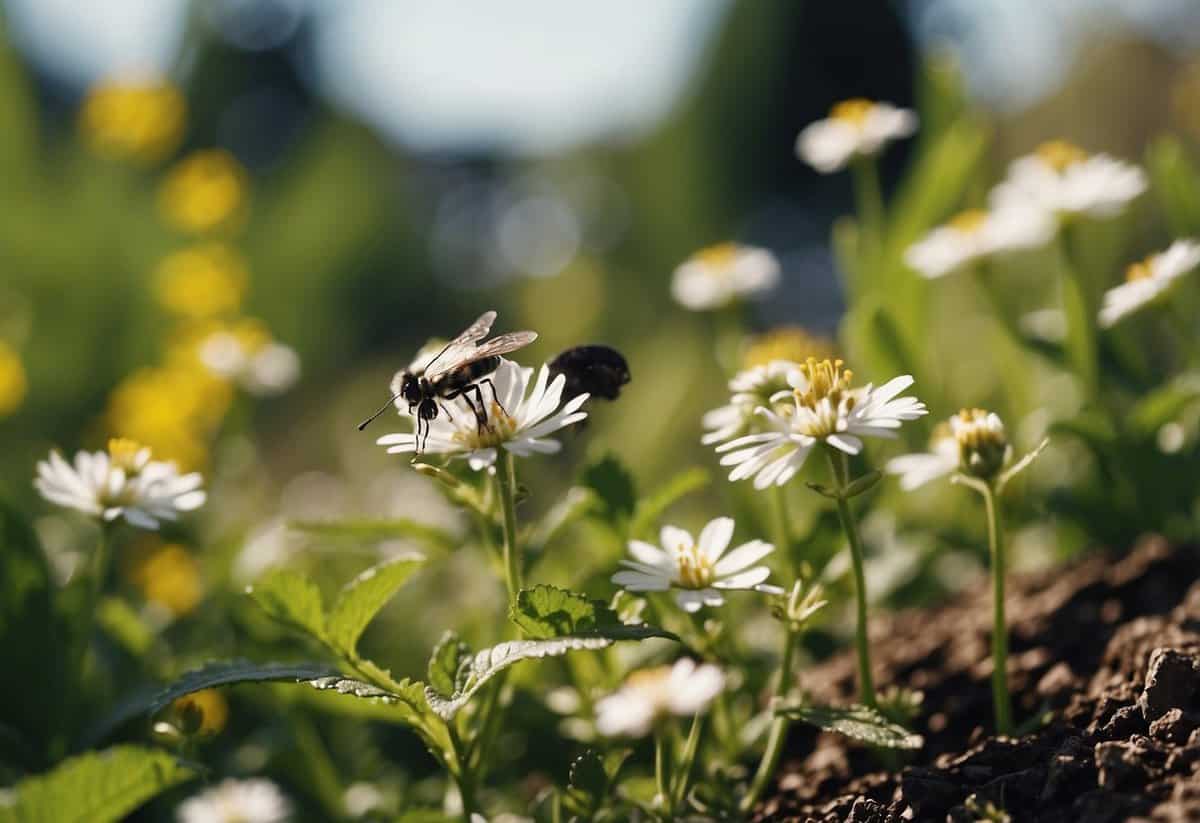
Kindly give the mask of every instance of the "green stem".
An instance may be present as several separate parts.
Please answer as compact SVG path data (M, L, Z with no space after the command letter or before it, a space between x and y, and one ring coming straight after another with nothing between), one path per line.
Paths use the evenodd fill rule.
M749 813L756 804L776 770L784 748L790 721L787 717L777 716L772 722L763 756L746 795L741 799L740 810L744 813ZM795 644L795 635L789 627L785 632L783 650L776 693L776 698L784 698L790 689L793 652Z
M1065 344L1067 352L1084 387L1086 396L1089 400L1095 398L1098 392L1098 352L1096 307L1089 288L1071 255L1066 226L1060 232L1059 250L1065 274L1063 281L1063 308L1068 326Z
M837 485L837 501L839 517L850 547L853 573L855 579L856 609L857 615L855 639L858 665L860 700L864 705L875 708L876 701L869 647L866 585L864 570L864 551L853 514L844 492L849 484L849 468L846 456L835 457L831 448L826 446L831 471Z
M655 732L655 775L658 799L666 820L673 820L672 800L668 787L668 745L666 731L658 728Z
M503 517L504 533L503 558L505 569L505 579L509 597L510 605L514 605L522 584L523 564L517 534L515 497L516 493L515 469L513 456L506 450L499 448L496 477Z
M771 495L771 502L773 526L773 541L778 552L793 564L793 574L797 573L798 562L791 555L790 523L786 493L786 486L772 486Z
M462 816L464 823L470 823L472 813L477 810L474 794L474 788L465 748L453 722L448 722L446 726L451 745L454 753L455 767L451 771L459 791L462 810Z
M673 807L678 807L683 803L690 782L691 774L703 732L704 718L703 714L696 714L693 719L680 762L676 772L672 797Z
M879 173L875 158L868 156L857 156L852 163L852 173L858 219L865 253L861 259L860 267L871 268L878 264L882 255L884 234L885 210ZM859 271L858 276L859 282L855 286L861 286L863 272Z
M1005 610L1005 584L1006 564L1001 520L995 488L991 483L981 483L979 487L984 499L988 524L989 551L991 559L993 591L993 616L992 649L993 664L992 683L994 710L997 733L1003 735L1011 733L1011 717L1010 698L1007 680L1007 664L1008 646Z

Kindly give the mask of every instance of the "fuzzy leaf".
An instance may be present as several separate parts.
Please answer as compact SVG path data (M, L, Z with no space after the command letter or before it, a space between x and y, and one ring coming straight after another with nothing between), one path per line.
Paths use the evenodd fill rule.
M451 747L447 729L431 708L431 702L426 699L430 689L421 682L406 679L393 683L392 689L384 689L361 680L338 675L310 679L307 684L316 689L371 700L377 700L394 708L396 721L409 725L421 736L432 753L444 761Z
M26 779L15 786L15 805L0 808L0 820L27 823L104 823L120 820L158 794L174 785L193 778L195 774L168 752L130 745L122 745L98 752L90 752L65 760L48 773Z
M457 547L459 541L452 533L440 528L408 519L398 518L385 520L325 521L292 521L288 524L291 529L320 538L349 540L367 543L408 538L438 551L449 551Z
M583 485L595 493L599 502L599 507L609 521L614 523L626 519L633 513L637 498L633 477L617 457L608 455L593 463L584 470L581 480Z
M493 677L510 666L523 660L559 656L574 650L598 650L610 646L614 641L608 638L592 636L588 637L564 637L542 640L527 640L506 642L476 653L465 667L462 688L449 698L439 694L431 688L425 687L425 697L433 711L448 723L475 693Z
M290 570L275 570L251 586L247 587L247 592L264 611L273 618L297 628L322 641L326 640L326 620L320 591L315 584L298 573Z
M678 640L676 636L664 630L644 624L623 624L615 611L602 601L589 599L584 595L549 585L539 584L518 594L517 601L510 611L510 619L531 639L549 639L559 637L603 637L611 640L642 639L657 637Z
M326 632L330 643L337 648L353 656L359 638L370 621L394 594L425 561L424 555L414 553L399 557L367 569L345 586L338 597L326 622Z
M448 629L432 652L427 671L430 687L441 695L452 696L458 689L458 675L462 666L470 656L470 649L468 645L460 641L458 634Z
M917 749L924 744L923 738L888 720L877 711L866 706L833 707L807 703L802 705L779 708L776 713L816 726L827 731L834 731L861 742L880 748Z

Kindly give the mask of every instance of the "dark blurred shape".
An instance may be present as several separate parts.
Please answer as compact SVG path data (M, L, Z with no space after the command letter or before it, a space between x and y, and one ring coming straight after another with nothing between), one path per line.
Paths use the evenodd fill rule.
M571 348L561 353L550 362L549 366L552 379L560 374L565 375L564 402L584 393L614 401L618 397L621 387L628 383L631 378L626 359L616 350L605 345L593 344Z

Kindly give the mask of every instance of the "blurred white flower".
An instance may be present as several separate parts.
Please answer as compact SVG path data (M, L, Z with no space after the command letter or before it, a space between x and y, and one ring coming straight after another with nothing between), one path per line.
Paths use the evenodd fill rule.
M107 452L77 452L73 466L54 450L47 461L39 461L34 485L44 498L61 506L75 509L108 522L121 517L136 527L155 530L161 520L176 520L179 513L199 508L205 502L206 494L200 487L203 481L199 472L180 475L174 463L151 460L151 450L130 440L115 438L109 441Z
M928 452L904 455L894 458L887 463L885 469L888 473L900 476L901 489L911 491L933 480L956 471L983 478L994 477L1011 457L1011 449L1003 422L995 413L976 408L962 410L935 429Z
M546 436L587 417L587 413L580 410L590 395L581 394L559 407L566 376L558 375L551 383L548 368L543 364L532 390L527 393L533 370L504 359L492 376L496 393L486 413L487 419L481 430L471 410L461 398L443 403L451 412L441 411L438 417L429 422L428 436L423 444L423 452L466 458L470 467L478 471L494 465L500 447L519 457L557 453L562 445ZM415 432L389 434L378 438L377 443L388 447L388 453L409 453L417 451L417 436ZM485 401L492 391L484 388Z
M671 286L673 298L685 308L697 311L704 311L723 307L740 298L772 289L779 283L781 266L775 256L766 249L729 243L723 243L699 250L675 269Z
M877 388L870 384L857 388L851 386L852 372L843 369L842 360L816 360L811 358L788 376L793 390L793 403L777 411L762 406L756 411L767 420L766 431L739 438L719 446L716 451L724 454L720 464L734 467L728 478L734 481L754 477L754 488L764 489L772 485L784 485L800 470L815 445L823 443L851 455L861 452L863 436L893 438L901 423L927 414L926 406L914 397L897 397L914 383L909 375L898 376Z
M774 546L759 540L749 541L725 554L734 530L734 521L726 516L709 521L696 541L688 531L672 526L664 526L660 533L661 548L638 540L629 541L628 548L634 559L620 561L627 568L613 575L612 581L631 592L679 590L676 594L677 605L692 614L705 606L717 607L723 605L724 599L720 590L752 590L781 595L784 589L763 584L771 572L767 566L755 564L774 550Z
M1175 241L1168 249L1129 266L1126 272L1126 282L1106 292L1098 318L1101 326L1109 328L1122 319L1156 300L1170 290L1180 278L1194 270L1200 263L1200 243L1189 239Z
M789 373L799 368L799 364L788 360L774 360L764 365L760 365L740 372L730 380L728 386L731 396L728 404L709 411L702 417L702 425L707 431L701 442L706 445L720 443L745 432L755 421L755 408L768 405L781 394L790 399L791 389L787 379Z
M1145 191L1148 183L1144 172L1138 167L1103 154L1089 155L1081 149L1065 141L1057 140L1040 145L1033 153L1014 160L1005 179L991 191L990 200L992 207L998 209L1031 207L1062 216L1083 215L1100 218L1116 216L1122 212L1128 203Z
M201 361L214 373L236 382L249 393L260 396L280 394L290 388L300 376L300 360L295 351L284 344L274 341L255 341L251 344L242 336L228 331L220 331L212 334L201 343L199 354Z
M926 278L937 278L962 269L995 254L1043 246L1053 238L1056 228L1055 220L1050 213L1037 208L1025 207L1009 207L993 211L969 210L961 213L947 223L933 230L906 251L905 262Z
M240 780L228 778L212 788L183 802L178 809L177 820L181 823L282 823L290 818L292 805L275 784L268 780L259 778Z
M598 731L605 736L620 736L641 737L649 733L657 722L670 716L688 717L705 712L718 694L725 688L725 676L719 668L711 664L697 666L693 660L683 657L673 665L638 671L629 676L619 691L598 701L596 705L596 722Z
M910 136L915 133L918 123L917 114L911 110L899 108L891 104L857 98L835 103L828 118L811 123L800 132L796 142L796 152L801 159L822 173L832 173L844 168L853 157L877 154L889 141Z

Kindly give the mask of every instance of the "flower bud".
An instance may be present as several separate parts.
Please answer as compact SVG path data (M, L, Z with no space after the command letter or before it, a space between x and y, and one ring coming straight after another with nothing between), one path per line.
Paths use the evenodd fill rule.
M995 478L1011 458L1011 446L1008 442L1003 422L995 413L976 408L962 410L949 419L950 430L959 448L959 468L965 474L987 480Z

